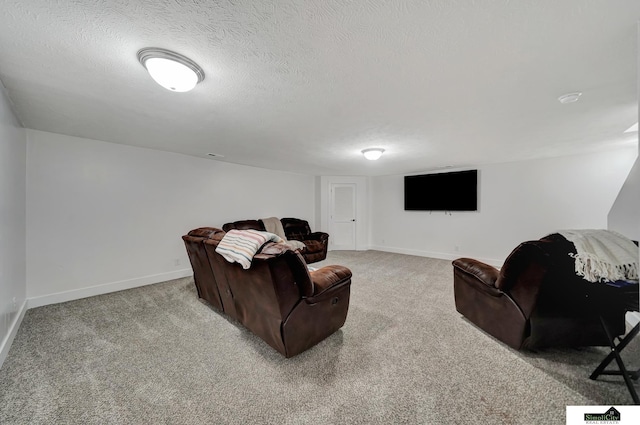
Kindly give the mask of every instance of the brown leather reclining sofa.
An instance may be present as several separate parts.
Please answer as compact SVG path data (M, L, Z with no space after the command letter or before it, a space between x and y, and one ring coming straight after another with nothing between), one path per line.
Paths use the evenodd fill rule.
M575 274L574 260L567 254L576 252L574 244L558 234L553 234L539 240L524 242L512 251L500 270L474 259L462 258L453 261L455 303L457 311L486 332L516 349L558 346L604 346L610 344L600 322L600 314L606 314L614 335L622 335L625 331L625 307L617 303L615 289L608 285L588 282Z
M242 324L286 357L292 357L315 345L341 328L345 322L349 305L351 272L348 268L337 265L326 266L315 271L309 271L303 258L297 251L293 251L283 244L267 243L259 253L254 256L251 267L245 271L238 263L230 263L214 251L226 233L218 228L199 228L191 231L183 238L194 273L194 278L199 297Z
M324 260L327 255L329 234L322 232L312 232L308 222L305 220L294 218L282 218L281 221L287 239L300 241L305 244L305 248L302 252L303 257L308 264ZM242 220L222 225L225 232L232 229L243 230L251 229L264 231L265 227L262 220Z

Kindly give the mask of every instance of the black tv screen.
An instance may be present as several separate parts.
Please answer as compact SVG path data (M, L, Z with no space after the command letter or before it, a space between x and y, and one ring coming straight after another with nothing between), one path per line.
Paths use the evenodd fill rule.
M443 211L477 211L477 170L469 170L467 171L451 172L408 176L404 176L404 210Z

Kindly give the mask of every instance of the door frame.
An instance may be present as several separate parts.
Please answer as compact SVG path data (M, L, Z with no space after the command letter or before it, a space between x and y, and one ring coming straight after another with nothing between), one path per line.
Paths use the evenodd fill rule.
M353 240L352 248L336 247L332 242L332 237L329 238L329 245L330 249L355 250L357 246L357 239L358 235L357 230L357 226L358 222L357 217L358 208L357 201L357 184L353 183L335 182L331 182L329 185L329 191L330 195L329 200L329 220L328 224L330 229L329 234L331 235L334 229L334 219L333 215L335 208L335 191L336 187L349 187L353 188L352 198L353 206L352 204L353 214L352 224Z
M369 209L368 186L370 178L363 176L320 176L316 182L316 186L319 197L319 203L317 211L317 216L320 220L319 224L321 231L329 233L329 237L331 241L330 227L329 229L330 213L331 183L356 183L356 250L365 250L369 249L369 224L370 220L369 213Z

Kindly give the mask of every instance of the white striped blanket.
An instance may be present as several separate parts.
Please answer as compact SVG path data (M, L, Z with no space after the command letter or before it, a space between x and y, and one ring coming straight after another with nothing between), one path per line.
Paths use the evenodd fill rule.
M575 272L590 282L596 282L638 279L638 247L629 239L613 231L585 229L583 230L562 230L557 232L574 244L577 254L568 254L575 259Z
M228 231L219 243L215 251L228 261L232 263L235 262L239 263L244 269L248 269L251 265L252 260L254 256L258 251L266 242L273 241L277 243L283 242L282 238L272 233L255 230L237 230L233 229Z

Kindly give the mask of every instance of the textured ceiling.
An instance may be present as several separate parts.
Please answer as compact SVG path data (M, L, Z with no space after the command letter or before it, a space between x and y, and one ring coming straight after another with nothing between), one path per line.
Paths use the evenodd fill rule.
M29 128L204 157L209 152L225 155L224 161L319 175L376 175L417 172L447 166L461 166L595 151L633 142L638 135L622 132L637 120L637 21L640 17L639 0L416 0L305 1L207 0L26 0L0 0L0 77L24 126ZM161 47L179 52L199 63L207 77L190 93L172 93L156 85L137 61L136 52L143 47ZM374 145L387 149L380 161L367 162L359 152ZM556 97L571 91L584 92L579 102L561 106Z

